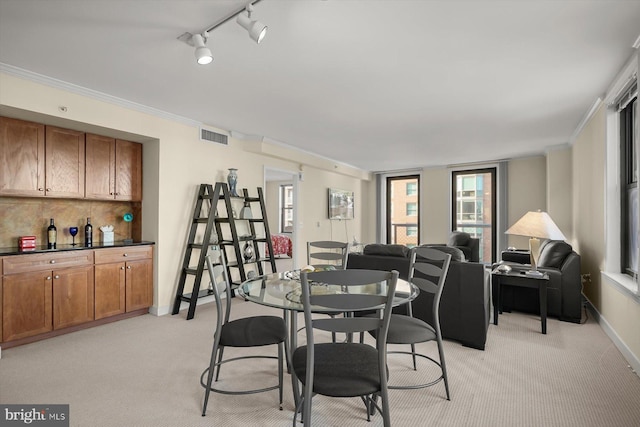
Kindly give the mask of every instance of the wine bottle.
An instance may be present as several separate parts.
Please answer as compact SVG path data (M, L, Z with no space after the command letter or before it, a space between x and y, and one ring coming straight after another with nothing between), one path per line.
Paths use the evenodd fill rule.
M90 222L90 217L87 218L87 223L85 226L85 246L87 247L91 247L92 245L92 226Z
M50 220L50 224L47 230L48 245L48 249L56 249L57 235L57 229L55 225L54 224L54 220L52 217Z

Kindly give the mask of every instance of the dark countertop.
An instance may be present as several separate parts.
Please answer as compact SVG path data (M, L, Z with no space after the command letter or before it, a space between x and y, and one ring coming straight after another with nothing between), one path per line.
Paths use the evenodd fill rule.
M122 247L148 245L154 245L156 242L148 241L135 241L131 242L119 241L115 241L114 243L105 245L100 242L94 244L90 247L85 247L84 245L78 244L74 246L70 244L58 245L56 249L48 249L46 245L40 245L35 247L37 248L30 250L21 250L17 247L10 247L0 248L0 256L21 255L39 253L47 253L68 251L77 250L89 250L107 248Z

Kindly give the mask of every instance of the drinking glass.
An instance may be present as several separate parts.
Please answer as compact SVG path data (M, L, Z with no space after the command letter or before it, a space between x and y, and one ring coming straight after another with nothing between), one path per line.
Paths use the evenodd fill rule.
M72 246L75 246L75 236L77 235L78 231L78 227L69 227L69 232L73 239L72 242L73 240Z

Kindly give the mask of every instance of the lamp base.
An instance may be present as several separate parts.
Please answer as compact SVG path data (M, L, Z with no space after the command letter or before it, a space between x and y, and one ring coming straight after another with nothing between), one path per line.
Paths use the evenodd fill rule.
M525 275L531 277L540 277L544 276L544 273L537 270L530 270L526 271Z

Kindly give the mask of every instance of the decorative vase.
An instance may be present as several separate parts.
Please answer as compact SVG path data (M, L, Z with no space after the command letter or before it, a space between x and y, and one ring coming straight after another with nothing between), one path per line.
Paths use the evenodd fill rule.
M245 259L245 261L249 261L253 258L254 254L254 250L252 244L251 246L250 242L246 242L244 247L243 250L243 255Z
M236 190L237 180L238 179L237 174L237 169L235 168L229 168L229 173L227 177L227 181L229 186L230 194L230 196L235 197L239 197Z

